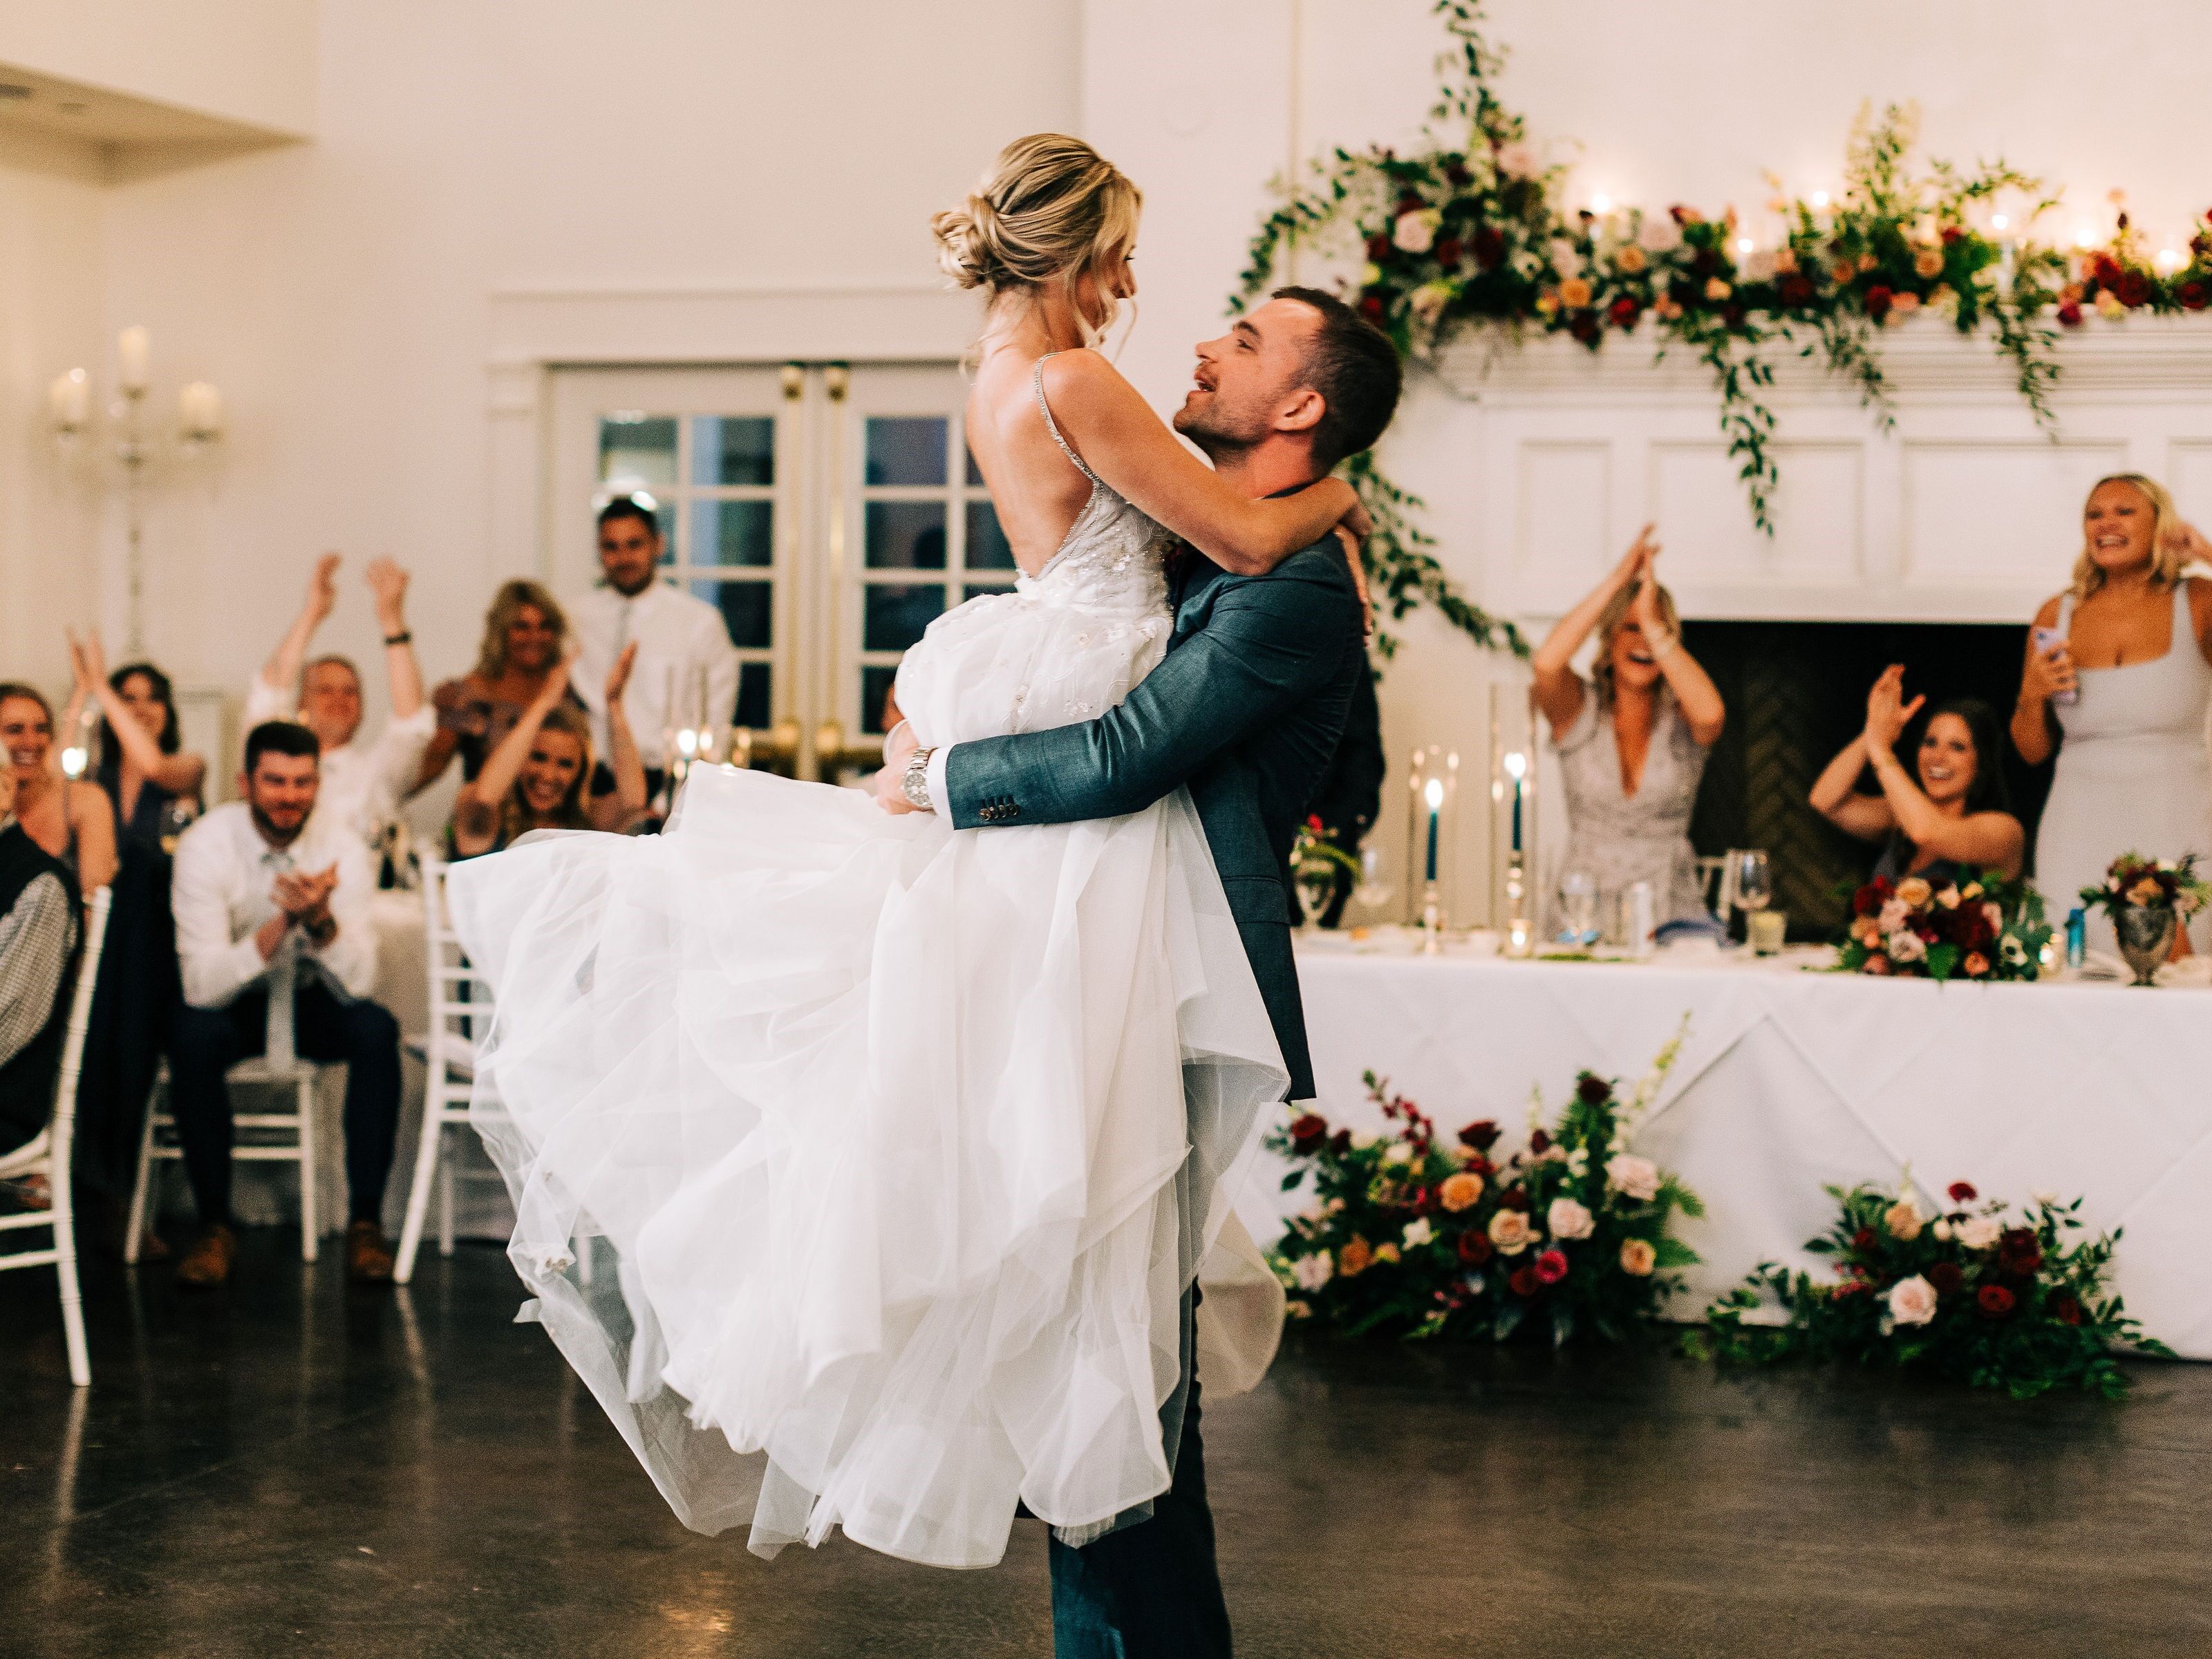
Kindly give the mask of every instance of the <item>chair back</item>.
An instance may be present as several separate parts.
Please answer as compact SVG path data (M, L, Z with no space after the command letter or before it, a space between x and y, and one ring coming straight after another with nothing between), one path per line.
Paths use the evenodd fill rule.
M105 886L96 890L86 908L84 942L71 1000L57 1082L52 1122L52 1152L56 1170L68 1170L79 1079L92 1007L112 902L112 890Z
M447 877L451 866L444 860L425 855L420 860L426 945L429 1050L426 1061L434 1078L443 1075L439 1068L449 1059L463 1062L472 1059L475 1048L489 1036L492 1012L491 988L470 963L452 921L447 899Z

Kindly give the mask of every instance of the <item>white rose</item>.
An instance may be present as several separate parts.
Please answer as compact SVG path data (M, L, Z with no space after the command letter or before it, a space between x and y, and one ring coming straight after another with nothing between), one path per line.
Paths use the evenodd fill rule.
M1879 923L1882 932L1886 933L1893 932L1903 926L1910 915L1910 908L1903 899L1893 896L1886 902L1879 915Z
M1775 251L1769 249L1758 249L1749 255L1743 266L1744 276L1753 282L1770 282L1777 274L1777 258Z
M1656 1198L1661 1185L1660 1173L1654 1164L1644 1158L1624 1153L1612 1158L1605 1166L1608 1182L1625 1195L1638 1202L1648 1202Z
M1891 1318L1899 1325L1919 1325L1928 1323L1936 1310L1937 1297L1933 1286L1923 1277L1915 1275L1901 1280L1893 1286L1887 1297Z
M1956 1232L1959 1241L1967 1248L1978 1250L1991 1249L1998 1241L2002 1231L1999 1219L1994 1216L1980 1215L1969 1218L1958 1224Z
M1992 931L2001 932L2005 923L2002 907L1992 902L1984 904L1984 915Z
M1419 1248L1431 1243L1434 1237L1434 1229L1427 1218L1418 1218L1404 1228L1402 1234L1403 1243L1407 1249Z
M1954 1230L1952 1224L1948 1219L1940 1218L1934 1222L1931 1230L1933 1236L1940 1242L1948 1242L1952 1238Z
M1385 1165L1398 1166L1410 1164L1413 1155L1410 1147L1401 1141L1394 1143L1386 1148L1382 1155L1382 1161Z
M1395 221L1392 238L1395 246L1403 252L1417 255L1428 252L1432 246L1436 230L1442 216L1436 210L1421 210L1401 214Z
M1525 143L1516 143L1504 146L1498 153L1497 164L1500 174L1521 177L1532 177L1540 171L1540 163L1534 149Z
M1434 324L1454 295L1453 284L1443 282L1426 283L1415 290L1410 297L1409 304L1415 316L1425 324Z
M1516 1255L1526 1249L1536 1239L1536 1234L1527 1216L1519 1211L1501 1208L1494 1212L1486 1231L1493 1245L1504 1255Z
M1562 1197L1553 1200L1548 1207L1547 1222L1550 1232L1556 1239L1572 1240L1588 1237L1594 1230L1594 1220L1590 1212L1582 1204L1572 1199Z
M1680 231L1671 214L1662 212L1644 217L1638 229L1638 242L1648 253L1663 255L1679 249L1682 240Z
M1334 1276L1334 1265L1331 1257L1326 1252L1298 1258L1291 1267L1293 1279L1299 1289L1310 1293L1316 1292L1325 1286Z
M1910 963L1923 959L1926 953L1924 944L1917 934L1907 931L1899 931L1891 935L1887 943L1887 953L1893 960L1900 963Z

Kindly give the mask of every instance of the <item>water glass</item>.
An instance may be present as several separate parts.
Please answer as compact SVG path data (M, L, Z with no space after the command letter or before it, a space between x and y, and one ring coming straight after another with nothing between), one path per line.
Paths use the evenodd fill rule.
M173 857L179 838L199 815L200 808L197 801L188 798L179 798L164 803L161 810L159 832L160 842L164 853Z
M1360 905L1376 911L1392 896L1395 889L1383 872L1380 850L1371 846L1361 848L1360 872L1352 896Z
M1747 912L1764 911L1772 899L1772 883L1771 865L1768 854L1761 850L1742 850L1734 854L1735 895L1736 903Z
M1564 873L1559 882L1559 896L1563 928L1560 940L1585 947L1595 944L1599 937L1597 927L1599 894L1595 878L1585 871L1575 870Z

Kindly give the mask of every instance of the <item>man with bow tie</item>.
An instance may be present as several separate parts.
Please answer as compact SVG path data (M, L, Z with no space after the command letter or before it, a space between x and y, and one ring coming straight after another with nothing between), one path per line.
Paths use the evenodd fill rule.
M376 964L369 907L375 880L368 848L346 823L313 816L319 786L319 745L313 732L289 721L259 724L247 736L240 799L206 813L181 837L174 860L173 903L185 1006L175 1013L171 1043L171 1103L202 1231L177 1268L179 1283L210 1287L227 1280L237 1247L229 1204L234 1125L225 1074L233 1064L264 1052L272 970L281 962L291 967L296 1050L303 1058L348 1066L343 1122L350 1219L347 1237L349 1270L356 1281L388 1282L393 1261L380 1221L385 1185L392 1162L400 1091L398 1022L369 997Z

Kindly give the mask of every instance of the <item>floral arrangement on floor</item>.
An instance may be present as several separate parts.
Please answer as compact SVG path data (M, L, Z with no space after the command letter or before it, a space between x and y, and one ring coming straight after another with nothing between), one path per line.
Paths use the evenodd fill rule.
M1831 1284L1767 1263L1709 1311L1707 1327L1691 1339L1693 1350L1726 1363L1770 1363L1799 1358L1919 1370L2024 1399L2065 1387L2118 1399L2130 1388L2111 1351L2124 1343L2142 1353L2171 1358L2171 1350L2143 1332L2103 1284L2120 1233L2069 1242L2067 1235L2082 1231L2080 1199L2062 1206L2055 1194L2037 1194L2033 1209L2017 1220L2005 1201L1982 1201L1972 1185L1960 1181L1947 1189L1950 1209L1924 1216L1908 1190L1828 1188L1841 1210L1827 1235L1808 1243L1808 1250L1836 1258L1838 1279ZM1752 1321L1778 1298L1789 1320L1779 1327Z
M2196 874L2197 855L2191 853L2179 860L2149 859L2130 851L2113 861L2102 884L2081 889L2079 896L2085 908L2105 909L2116 921L2128 908L2168 911L2185 920L2201 909L2212 893L2212 886Z
M1274 1255L1293 1314L1349 1335L1380 1334L1414 1338L1485 1336L1498 1340L1534 1331L1557 1346L1583 1334L1617 1343L1649 1328L1681 1269L1698 1259L1668 1231L1674 1212L1700 1217L1703 1206L1676 1179L1629 1150L1633 1127L1655 1097L1682 1041L1678 1034L1626 1101L1607 1081L1585 1072L1553 1128L1543 1127L1540 1098L1532 1107L1526 1146L1499 1160L1493 1156L1502 1132L1492 1120L1471 1122L1447 1143L1422 1109L1368 1073L1369 1097L1394 1127L1383 1136L1357 1135L1309 1112L1276 1130L1268 1143L1294 1164L1285 1189L1310 1182L1314 1206L1291 1223Z
M1841 971L1948 981L2034 981L2039 976L2042 950L2051 936L2041 896L2031 885L1992 871L1963 884L1936 887L1923 877L1878 878L1857 889L1837 964Z
M1336 149L1263 221L1233 303L1241 307L1265 292L1291 246L1320 244L1359 259L1348 297L1415 362L1469 329L1487 328L1509 339L1562 332L1592 350L1644 326L1659 352L1691 351L1712 373L1730 452L1739 463L1754 523L1769 534L1778 471L1768 447L1777 423L1762 395L1772 382L1771 350L1790 349L1853 380L1886 428L1891 420L1878 337L1925 314L1966 334L1983 330L2012 365L2020 392L2048 430L2057 331L2100 317L2197 312L2212 303L2212 222L2200 220L2161 270L2123 210L2106 246L2065 252L2033 240L2034 225L2058 198L2001 161L1967 171L1940 160L1911 167L1917 118L1905 107L1862 117L1851 135L1841 198L1771 200L1781 228L1755 246L1732 209L1713 216L1689 206L1569 209L1561 198L1567 170L1547 163L1491 87L1503 58L1484 39L1481 0L1434 0L1452 46L1423 149ZM1526 641L1453 590L1412 515L1421 507L1364 459L1347 471L1376 521L1368 550L1376 588L1398 617L1426 601L1481 643L1527 653Z

